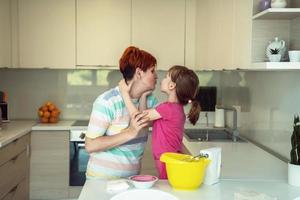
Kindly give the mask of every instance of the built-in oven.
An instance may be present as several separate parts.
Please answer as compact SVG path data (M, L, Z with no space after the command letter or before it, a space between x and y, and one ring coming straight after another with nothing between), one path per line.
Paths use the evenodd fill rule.
M83 186L85 182L86 178L86 170L89 157L89 155L85 150L85 141L84 139L88 122L89 121L76 121L72 126L72 128L70 132L70 160L69 181L69 185L72 186Z

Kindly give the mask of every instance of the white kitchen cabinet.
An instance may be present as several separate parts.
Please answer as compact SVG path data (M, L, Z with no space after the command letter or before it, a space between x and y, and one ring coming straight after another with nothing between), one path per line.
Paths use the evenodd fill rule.
M10 0L0 0L0 67L9 67L11 64L11 22L10 18L11 14L10 4Z
M0 199L11 200L18 200L20 199L25 200L29 200L29 170L30 134L26 134L26 135L17 139L0 149L0 175L1 179L0 184Z
M132 0L132 44L151 53L151 54L157 58L157 65L159 70L167 70L173 65L184 65L185 63L184 59L185 49L185 0L180 0Z
M200 70L211 70L234 69L245 63L250 63L251 41L251 14L252 4L250 1L228 0L196 0L194 1L189 1L190 6L187 6L187 13L196 13L187 15L187 35L186 42L187 40L186 52L191 52L194 56L186 56L188 64L196 66L193 68ZM191 20L195 19L194 26Z
M31 138L31 151L30 174L30 199L67 199L69 196L69 131L32 131Z
M77 59L76 64L86 66L86 65L97 66L117 66L120 58L123 52L131 43L131 0L77 0Z
M18 0L18 25L19 45L19 67L26 68L75 68L75 0Z

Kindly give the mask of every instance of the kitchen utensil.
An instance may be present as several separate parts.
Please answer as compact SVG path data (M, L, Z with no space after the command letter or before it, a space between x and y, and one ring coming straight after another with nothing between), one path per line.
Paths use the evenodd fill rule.
M219 147L214 147L216 148L211 148L202 150L201 149L200 154L206 154L211 161L210 165L207 167L204 180L204 184L209 185L211 185L219 182L219 179L221 171L221 148Z
M135 175L133 176L132 176L128 178L130 181L136 188L143 189L151 188L155 183L158 179L156 176L148 175Z
M206 154L201 153L195 156L191 156L183 158L182 161L192 162L195 161L199 160L201 158L208 158L208 155Z
M189 161L185 161L185 159L189 158L192 156L186 154L174 153L166 152L168 153L163 153L160 158L160 161L164 162L166 165L166 169L169 183L174 189L183 190L192 190L196 189L202 184L205 173L206 168L209 163L210 163L210 159L206 158L203 157L199 159L195 159L191 162Z
M223 108L215 108L215 122L214 126L217 127L224 127L225 125L225 121L224 116L225 118L225 112Z

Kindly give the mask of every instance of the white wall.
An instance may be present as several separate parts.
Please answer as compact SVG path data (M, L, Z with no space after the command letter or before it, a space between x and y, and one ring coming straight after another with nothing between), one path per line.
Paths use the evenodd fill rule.
M290 147L290 137L292 133L293 125L293 118L294 114L300 114L300 90L299 83L300 71L276 71L262 72L264 71L254 72L249 71L247 72L227 72L223 73L220 81L222 94L222 100L225 105L241 105L241 112L239 116L240 133L266 147L287 159L289 159Z

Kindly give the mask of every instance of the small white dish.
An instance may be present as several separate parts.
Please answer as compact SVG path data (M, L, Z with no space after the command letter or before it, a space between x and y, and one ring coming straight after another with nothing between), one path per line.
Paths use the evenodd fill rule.
M155 199L157 200L161 199L166 200L178 200L178 198L171 194L159 190L149 189L138 189L140 190L135 189L133 190L131 190L123 192L112 197L110 200L151 200Z
M155 183L158 179L156 176L148 175L135 175L133 176L132 176L128 178L130 181L136 188L143 189L151 188Z

